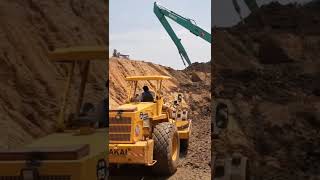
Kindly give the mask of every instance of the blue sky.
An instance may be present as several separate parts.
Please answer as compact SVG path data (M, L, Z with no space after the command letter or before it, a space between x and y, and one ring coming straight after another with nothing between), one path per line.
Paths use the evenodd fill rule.
M146 0L110 0L109 9L109 42L110 56L115 48L123 54L129 54L131 59L144 60L178 69L182 69L185 67L182 62L178 50L153 12L153 5L154 1ZM210 33L211 25L211 0L158 0L157 2L161 5L187 18L194 19L198 25ZM181 40L192 62L205 62L210 61L211 55L211 45L204 40L195 36L187 30L169 19L171 25Z

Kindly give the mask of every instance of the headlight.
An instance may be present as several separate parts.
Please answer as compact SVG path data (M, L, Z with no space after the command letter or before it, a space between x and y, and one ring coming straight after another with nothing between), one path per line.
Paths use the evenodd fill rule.
M139 136L140 134L140 129L139 125L136 125L135 130L135 136Z
M144 120L143 121L143 127L145 128L149 128L150 126L150 119L149 118Z
M143 120L143 128L149 128L150 126L150 119L148 115L148 113L145 113L141 112L140 115L140 119Z

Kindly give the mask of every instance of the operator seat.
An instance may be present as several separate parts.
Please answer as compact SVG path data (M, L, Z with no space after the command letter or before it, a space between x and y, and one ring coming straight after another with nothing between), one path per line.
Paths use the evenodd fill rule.
M154 98L152 94L150 93L143 92L141 100L141 102L154 102Z
M154 95L153 95L154 93L150 91L149 90L148 86L144 86L143 89L144 91L141 96L142 96L141 98L141 102L154 102Z
M76 117L75 117L74 121L74 125L79 126L85 126L89 125L90 127L95 126L97 126L98 121L98 116L96 107L91 103L84 103L84 105L82 107L80 114Z
M92 105L94 104L88 103L84 103L84 104L80 113L74 120L74 125L79 126L84 126L88 125L92 127L101 128L109 127L109 122L107 116L107 99L105 98L97 104L97 106Z

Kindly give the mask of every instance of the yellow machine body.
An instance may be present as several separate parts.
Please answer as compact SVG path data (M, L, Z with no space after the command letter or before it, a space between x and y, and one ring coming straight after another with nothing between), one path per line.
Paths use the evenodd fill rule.
M155 93L155 98L154 102L133 102L128 99L128 102L114 109L109 110L109 164L140 164L148 166L153 166L156 162L153 158L154 142L152 138L152 127L161 122L169 122L173 123L177 126L180 139L189 139L191 131L191 120L187 120L183 121L171 119L169 112L163 109L164 103L160 92L162 81L170 79L170 77L164 76L135 76L126 78L127 81L133 81L134 86L135 86L133 94L136 94L137 81L148 81L153 80L157 81L157 85Z
M0 179L18 179L22 178L22 170L27 169L35 169L41 179L78 180L86 180L90 179L94 180L98 180L97 173L99 171L98 164L104 161L107 165L106 157L108 152L103 150L107 145L106 139L107 135L107 129L100 129L89 135L77 135L78 131L71 131L60 133L55 133L40 139L25 147L10 151L6 151L7 157L1 157L3 158L7 158L7 160L0 160ZM73 149L73 147L84 147L87 146L85 152L78 152L77 157L67 149ZM34 163L39 165L32 166L28 160L34 156ZM40 160L36 157L47 159L57 159L55 160ZM22 159L18 156L26 156ZM35 155L39 152L39 156ZM61 155L61 158L57 157ZM63 160L64 157L67 160ZM14 159L9 159L11 157Z

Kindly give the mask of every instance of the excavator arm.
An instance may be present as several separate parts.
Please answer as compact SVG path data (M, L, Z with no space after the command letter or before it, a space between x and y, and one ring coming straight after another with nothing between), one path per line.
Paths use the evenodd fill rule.
M178 49L180 55L182 59L184 64L185 64L185 60L190 66L191 62L186 51L185 50L181 42L181 39L179 39L166 18L167 17L171 19L188 30L195 35L200 37L210 43L211 43L211 34L207 32L198 26L194 23L193 23L191 19L188 19L172 11L160 6L155 2L154 5L154 12L165 29L175 44Z

